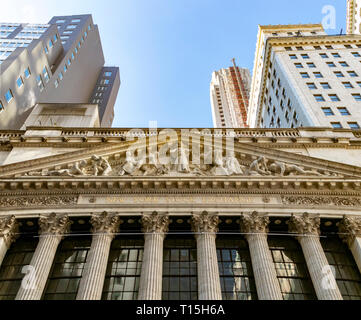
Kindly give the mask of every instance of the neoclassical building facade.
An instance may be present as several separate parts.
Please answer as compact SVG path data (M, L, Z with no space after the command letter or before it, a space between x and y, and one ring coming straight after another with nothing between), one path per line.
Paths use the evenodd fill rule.
M185 130L131 130L122 129L31 127L23 131L0 131L0 300L258 300L361 300L361 135L359 131L306 128L281 130L264 129L216 130L193 130L184 136ZM146 142L147 156L132 156L129 150L141 141ZM165 163L153 160L162 151L171 159L175 157L184 161ZM212 153L211 161L206 162L204 154ZM199 154L200 162L194 161Z

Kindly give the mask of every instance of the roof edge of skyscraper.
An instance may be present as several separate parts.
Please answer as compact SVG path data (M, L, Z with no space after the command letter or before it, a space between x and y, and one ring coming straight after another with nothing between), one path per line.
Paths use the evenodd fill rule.
M323 27L322 23L310 23L308 24L288 24L282 25L284 24L272 25L258 25L260 29L277 29L281 27L283 28L292 29L296 29L300 27L306 28L304 27L311 28L315 28L319 27L323 28Z

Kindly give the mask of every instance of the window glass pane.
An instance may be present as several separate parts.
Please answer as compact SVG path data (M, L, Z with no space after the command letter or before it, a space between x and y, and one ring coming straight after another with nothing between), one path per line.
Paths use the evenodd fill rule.
M73 237L70 235L64 240L60 244L55 257L53 265L44 294L44 300L75 300L78 290L79 285L83 272L88 252L91 245L91 236L81 236Z
M112 243L112 246L110 252L105 282L103 290L102 300L136 300L138 295L140 275L141 271L144 243L143 239L129 239L127 240L121 237L117 237Z
M180 239L171 236L165 240L164 247L163 282L163 300L180 300L184 299L191 300L197 299L198 295L197 284L197 267L196 244L194 239Z
M223 299L228 300L258 300L255 284L248 246L244 239L235 239L232 237L228 237L224 236L217 239L217 253Z
M302 250L297 241L297 240L291 237L270 236L268 242L271 251L282 293L285 300L317 300L307 268L307 265L302 253Z
M23 236L18 239L11 247L8 251L4 259L0 269L0 300L14 300L19 289L24 275L22 272L22 268L29 264L34 252L35 252L38 241L38 238L34 237L27 237Z
M336 269L336 279L337 283L342 295L345 300L361 300L361 277L360 272L350 251L346 244L343 243L342 240L337 237L329 236L321 239L321 243L326 255L328 261L331 266Z

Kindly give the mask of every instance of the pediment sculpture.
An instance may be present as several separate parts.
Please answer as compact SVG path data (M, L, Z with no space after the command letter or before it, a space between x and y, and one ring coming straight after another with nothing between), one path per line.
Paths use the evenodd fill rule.
M193 164L189 159L189 151L181 147L179 153L175 152L165 161L161 161L160 153L158 152L140 157L136 157L129 151L125 152L125 157L120 161L112 163L110 158L94 155L88 161L84 160L76 162L66 168L33 172L29 172L24 176L60 176L65 177L88 176L274 176L278 177L299 176L340 176L340 174L332 172L328 170L317 169L276 160L269 159L264 156L260 156L256 160L252 160L250 154L247 160L243 159L242 164L234 152L223 157L223 150L216 150L211 164L204 164L204 157L201 161L201 164Z

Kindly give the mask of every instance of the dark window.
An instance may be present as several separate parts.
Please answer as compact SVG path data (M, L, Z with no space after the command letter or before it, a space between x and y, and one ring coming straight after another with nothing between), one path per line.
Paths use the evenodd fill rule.
M256 289L255 281L253 276L252 265L247 241L243 239L232 239L228 237L224 237L217 240L217 253L220 276L223 300L258 300Z
M337 237L329 237L325 238L321 238L321 242L324 250L328 261L330 265L336 269L336 280L344 300L361 300L361 277L360 272L348 247Z
M356 122L350 122L348 123L351 129L359 130L360 128L359 124Z
M337 58L341 58L341 57L339 53L332 53L333 57Z
M314 84L316 83L307 83L308 88L312 90L317 89L316 85Z
M350 114L350 113L347 108L343 107L339 107L338 109L341 115L345 116L349 116Z
M331 124L334 129L342 129L343 128L340 122L334 122L332 123Z
M315 293L301 248L296 239L289 237L270 236L268 242L271 251L277 274L284 300L317 300Z
M163 271L163 300L198 300L197 268L197 254L196 243L194 239L183 239L168 237L164 242Z
M323 111L326 116L333 116L334 114L331 108L322 108Z
M126 240L121 238L116 238L113 242L110 252L102 299L105 300L136 300L138 295L140 277L143 257L144 245L143 239L130 239Z
M346 88L350 88L350 89L354 88L352 84L349 82L343 82L344 87Z
M325 53L320 53L320 56L323 58L328 58L328 55Z
M79 285L83 272L87 256L91 243L91 236L77 237L73 237L69 236L62 241L57 251L53 265L44 294L44 300L75 300L78 291Z
M297 59L297 56L293 54L288 56L290 56L290 59Z
M314 76L317 78L323 78L323 75L319 72L314 72Z
M309 74L307 73L300 73L303 79L304 78L310 78Z
M320 83L323 89L331 89L331 85L330 87L329 83L325 82L327 83Z
M22 271L24 266L30 265L31 260L36 248L38 242L38 238L34 237L21 237L12 245L10 249L7 253L5 258L1 266L0 273L0 300L14 300L21 285L22 280L25 275Z

